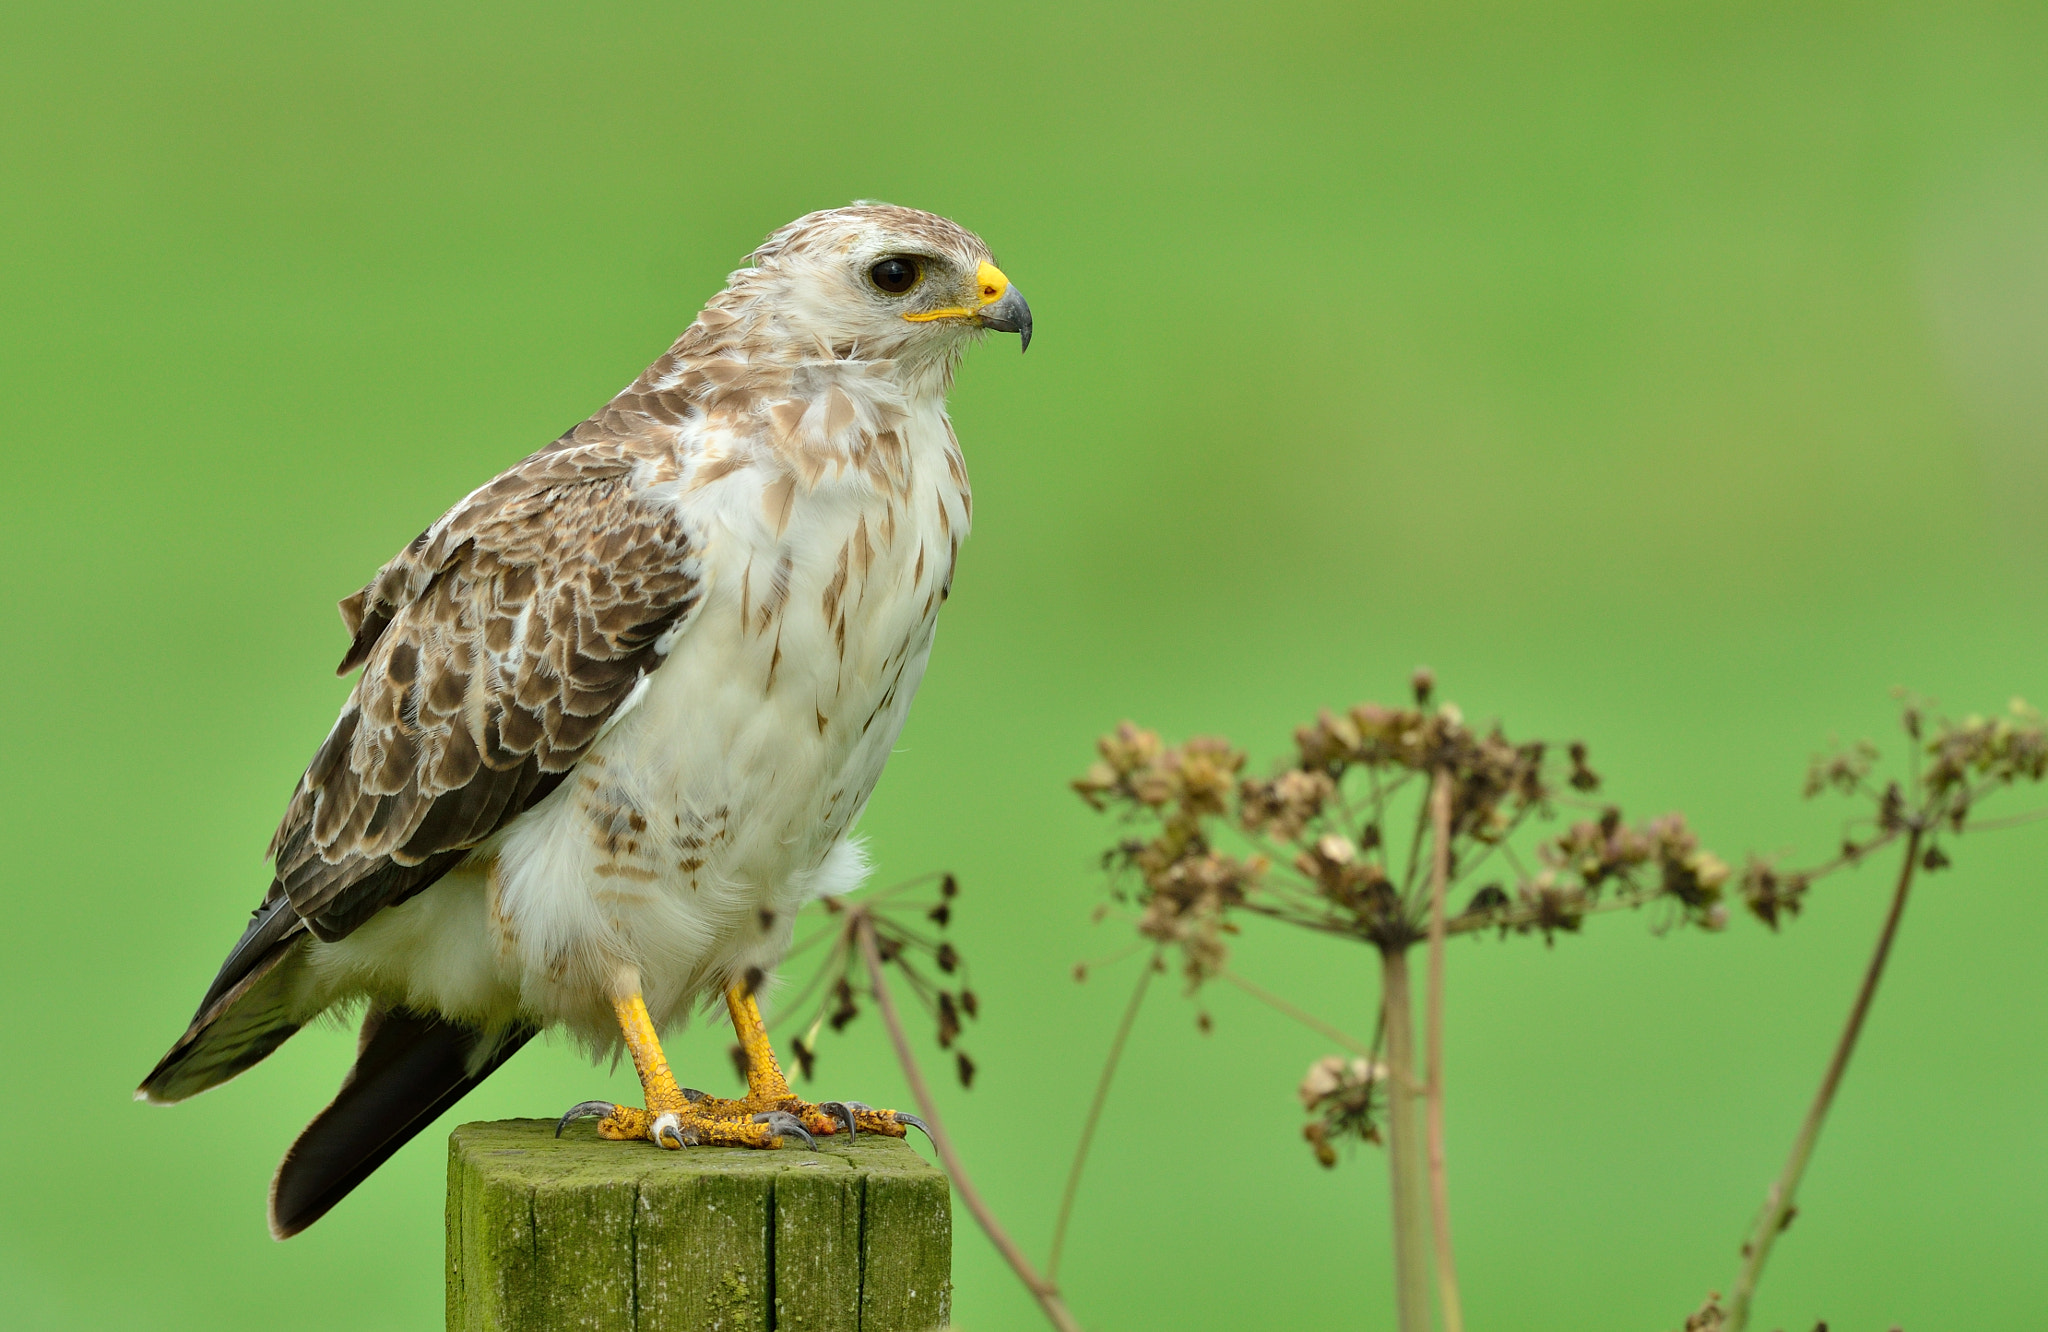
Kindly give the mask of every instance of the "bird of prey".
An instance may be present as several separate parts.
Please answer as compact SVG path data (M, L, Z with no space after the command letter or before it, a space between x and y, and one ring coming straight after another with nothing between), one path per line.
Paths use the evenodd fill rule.
M644 1106L577 1105L609 1139L767 1147L840 1130L901 1136L912 1117L850 1101L812 1104L792 1094L763 1029L753 985L785 955L800 906L856 887L867 871L856 827L918 690L972 511L967 472L944 402L962 352L990 329L1032 335L1029 307L978 237L944 218L903 207L860 203L806 215L770 235L668 351L594 416L465 497L339 605L351 641L338 671L362 673L295 790L269 849L275 880L178 1040L142 1084L137 1098L174 1103L242 1073L324 1011L364 1005L358 1057L332 1103L298 1136L272 1181L269 1224L279 1239L298 1233L540 1031L560 1026L601 1055L624 1045L642 1081ZM721 992L745 1054L747 1095L728 1101L678 1086L656 1031Z

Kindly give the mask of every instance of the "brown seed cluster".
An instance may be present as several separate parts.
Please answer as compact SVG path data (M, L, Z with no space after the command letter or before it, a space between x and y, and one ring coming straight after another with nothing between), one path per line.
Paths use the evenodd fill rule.
M1997 824L1974 818L1982 801L2018 784L2048 781L2048 730L2039 711L2017 698L2003 714L1952 720L1934 713L1932 702L1901 692L1900 727L1906 738L1910 760L1904 773L1884 780L1877 776L1881 750L1867 739L1846 747L1837 743L1810 762L1802 790L1807 798L1836 793L1866 805L1869 814L1851 820L1835 858L1800 870L1780 869L1772 858L1752 856L1744 870L1738 892L1750 911L1772 929L1797 914L1814 879L1861 864L1871 852L1916 829L1923 841L1917 868L1932 873L1952 863L1945 843L1972 829Z
M1672 919L1714 929L1726 922L1722 896L1730 871L1675 814L1629 825L1618 810L1587 802L1599 784L1584 746L1512 741L1498 728L1471 728L1453 704L1426 705L1434 680L1420 680L1415 706L1358 705L1340 713L1327 710L1295 732L1292 756L1267 777L1244 777L1245 753L1226 739L1202 736L1174 746L1129 721L1098 741L1098 760L1072 785L1093 808L1119 814L1146 834L1122 839L1105 854L1119 898L1136 907L1141 935L1180 950L1185 977L1195 986L1225 965L1233 915L1244 911L1398 950L1422 936L1429 833L1421 801L1438 772L1451 780L1451 881L1469 901L1450 929L1552 934L1576 930L1587 914L1608 907L1668 903ZM1548 839L1517 837L1575 805L1588 813ZM1489 865L1502 877L1480 885L1475 876ZM1562 751L1569 764L1554 765L1549 755Z
M1378 1144L1381 1140L1374 1112L1383 1105L1387 1072L1384 1064L1359 1058L1327 1056L1312 1064L1297 1091L1305 1111L1313 1117L1303 1126L1303 1136L1322 1165L1332 1168L1338 1160L1335 1141L1347 1137Z
M966 964L955 945L944 936L961 889L953 874L928 875L866 896L851 908L839 899L823 899L819 909L836 918L833 924L797 944L789 956L794 958L824 942L828 945L823 962L790 1002L778 1005L774 1026L794 1026L803 1032L788 1043L805 1081L814 1078L818 1036L825 1027L837 1033L861 1015L868 988L855 929L863 918L875 932L877 954L903 983L890 985L892 993L907 991L932 1018L939 1046L953 1053L956 1074L963 1086L971 1086L977 1066L965 1051L955 1048L965 1022L979 1017L979 999L968 980ZM936 894L922 898L909 895L913 889L936 887Z
M1661 925L1686 924L1717 930L1728 920L1723 898L1731 873L1676 813L1634 823L1594 798L1601 784L1583 744L1511 740L1501 728L1469 726L1455 704L1434 702L1435 680L1418 672L1408 706L1362 703L1341 712L1326 710L1294 732L1291 754L1266 775L1248 775L1245 752L1227 739L1200 736L1175 746L1128 720L1097 742L1097 759L1072 786L1094 809L1117 814L1130 829L1104 856L1114 901L1130 909L1139 936L1176 954L1190 993L1227 968L1230 940L1247 914L1366 943L1384 952L1403 951L1426 935L1432 852L1428 793L1441 777L1450 791L1447 891L1455 897L1446 932L1554 935L1573 932L1595 911L1655 905ZM1333 1163L1338 1139L1377 1140L1374 1107L1384 1095L1371 1061L1332 1057L1317 1064L1299 1090L1311 1118L1303 1130L1319 1159Z

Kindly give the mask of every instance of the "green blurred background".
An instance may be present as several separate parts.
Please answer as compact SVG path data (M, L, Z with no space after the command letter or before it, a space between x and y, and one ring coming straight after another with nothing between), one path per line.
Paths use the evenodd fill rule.
M309 1030L253 1075L172 1111L129 1103L265 885L261 848L343 693L335 601L466 489L586 415L658 353L763 234L802 211L871 196L942 211L983 232L1035 308L1040 341L1023 360L1001 339L969 359L953 402L976 482L977 526L918 709L866 822L882 881L946 866L966 884L957 931L983 1001L976 1088L943 1096L982 1187L1036 1253L1133 963L1076 986L1068 967L1123 940L1088 923L1106 825L1064 789L1117 718L1234 736L1265 761L1316 706L1394 695L1425 660L1468 714L1590 742L1613 796L1644 812L1682 807L1722 853L1832 845L1837 814L1796 801L1804 761L1829 735L1884 734L1898 683L1967 711L2048 694L2048 17L2041 4L1103 5L15 6L0 38L0 420L7 446L0 1083L11 1123L0 1159L0 1322L9 1327L428 1328L440 1320L442 1133L426 1134L304 1238L269 1241L263 1191L279 1153L338 1083L353 1036ZM1449 1068L1453 1210L1472 1327L1665 1329L1734 1273L1737 1245L1810 1094L1882 909L1881 871L1829 882L1783 936L1744 920L1718 938L1615 917L1557 945L1470 943L1452 953ZM2043 837L2033 829L1974 839L1913 904L1894 968L1759 1304L1759 1327L2017 1328L2048 1300ZM1092 1328L1389 1325L1383 1167L1371 1154L1323 1172L1300 1142L1293 1086L1327 1042L1224 989L1207 996L1214 1034L1165 986L1144 1015L1085 1184L1065 1277ZM1372 971L1355 948L1252 931L1240 969L1355 1031L1371 1022ZM630 1083L555 1045L533 1047L457 1110L461 1119L541 1114ZM1031 1328L1032 1308L962 1213L956 1267L962 1327ZM825 1049L823 1086L901 1105L907 1096L871 1019ZM673 1046L687 1080L724 1087L724 1035L699 1028Z

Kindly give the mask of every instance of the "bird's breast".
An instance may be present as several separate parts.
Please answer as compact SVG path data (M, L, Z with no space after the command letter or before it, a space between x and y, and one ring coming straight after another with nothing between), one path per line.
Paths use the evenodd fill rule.
M702 534L707 593L704 608L650 679L647 698L592 755L604 761L583 779L591 834L606 849L609 876L702 892L709 883L736 879L764 890L815 867L858 818L897 738L922 675L972 506L956 443L943 417L934 415L872 445L884 453L804 477L761 455L700 491L684 493L685 515ZM651 850L647 831L668 828Z

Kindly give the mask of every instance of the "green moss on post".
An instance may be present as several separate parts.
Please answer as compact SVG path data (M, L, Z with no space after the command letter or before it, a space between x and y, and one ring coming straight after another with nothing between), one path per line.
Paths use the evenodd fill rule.
M447 1213L447 1325L451 1332L533 1332L561 1327L621 1332L922 1332L950 1321L950 1193L944 1176L900 1140L822 1138L820 1151L693 1148L680 1152L598 1139L591 1123L575 1124L557 1141L552 1120L464 1124L451 1135Z

